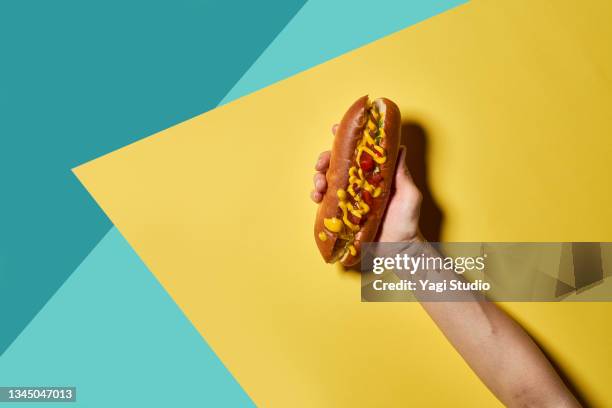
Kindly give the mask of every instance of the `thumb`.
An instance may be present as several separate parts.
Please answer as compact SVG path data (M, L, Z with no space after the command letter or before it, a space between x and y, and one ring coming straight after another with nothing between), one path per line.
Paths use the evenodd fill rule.
M406 164L406 147L402 145L399 153L396 167L395 180L396 187L399 191L407 187L414 187L414 183L412 177Z

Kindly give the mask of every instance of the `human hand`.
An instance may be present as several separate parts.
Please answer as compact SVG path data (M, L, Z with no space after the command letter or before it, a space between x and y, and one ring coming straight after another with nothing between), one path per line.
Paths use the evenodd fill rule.
M389 201L377 238L378 242L411 242L423 240L418 227L422 195L414 183L406 165L406 147L401 145ZM321 153L315 166L314 189L311 194L312 200L316 203L320 203L327 189L326 171L328 170L331 152L326 151ZM338 125L334 125L331 132L335 134Z

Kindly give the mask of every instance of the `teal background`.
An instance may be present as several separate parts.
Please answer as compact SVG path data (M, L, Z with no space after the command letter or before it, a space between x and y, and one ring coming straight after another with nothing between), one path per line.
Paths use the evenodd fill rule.
M24 331L2 358L0 384L7 385L77 386L77 403L50 404L54 406L125 407L252 406L251 401L164 290L117 231L113 229L102 240ZM31 403L35 408L48 404ZM19 403L14 405L22 407L27 404Z
M156 1L7 0L0 2L0 40L1 44L0 83L0 173L2 181L0 251L0 351L1 354L109 229L111 224L70 171L72 167L147 136L216 106L236 81L303 4L303 0L243 2L186 0Z
M432 16L467 2L467 0L383 0L374 2L366 0L309 0L299 12L257 59L246 73L223 99L222 103L226 103L304 70L310 68L354 49L424 20ZM373 61L373 63L384 63L384 61Z

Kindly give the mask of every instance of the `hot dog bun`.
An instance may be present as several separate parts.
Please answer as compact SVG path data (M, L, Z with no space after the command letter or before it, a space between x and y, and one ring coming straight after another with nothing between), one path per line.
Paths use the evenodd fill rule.
M396 104L385 98L380 98L370 102L367 95L357 99L344 115L337 129L332 148L329 168L326 175L328 188L318 209L314 229L315 240L325 261L331 263L339 261L345 266L352 266L359 262L361 243L374 240L387 205L394 176L400 141L401 114Z

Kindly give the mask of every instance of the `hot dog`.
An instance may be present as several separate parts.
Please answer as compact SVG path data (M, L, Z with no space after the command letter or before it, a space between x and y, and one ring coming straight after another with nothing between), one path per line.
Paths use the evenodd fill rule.
M329 168L326 174L328 188L319 206L315 222L314 235L320 252L326 262L330 263L339 262L345 266L355 265L360 259L361 243L374 240L387 205L396 165L400 141L401 114L396 104L385 98L380 98L370 102L368 95L358 99L344 115L337 129L332 148Z

